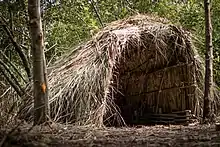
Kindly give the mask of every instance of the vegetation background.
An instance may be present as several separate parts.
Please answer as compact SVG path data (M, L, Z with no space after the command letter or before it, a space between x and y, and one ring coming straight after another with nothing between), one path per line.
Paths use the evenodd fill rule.
M89 39L96 33L110 22L117 20L139 13L155 14L168 19L174 24L179 25L192 32L195 36L198 49L201 56L204 57L205 51L205 34L204 5L202 0L41 0L41 12L45 41L45 50L48 67L49 66L60 58L59 57L73 50L75 46L77 46ZM7 88L11 85L21 95L26 92L24 90L31 79L31 75L30 71L32 65L31 48L31 41L29 33L29 19L27 9L27 0L0 0L0 60L0 86L2 87L0 90L0 97L3 97L11 90ZM220 85L220 16L220 3L216 0L212 0L213 41L214 49L214 80L219 87ZM15 107L13 104L8 111ZM18 106L20 101L16 101ZM5 101L3 105L6 107Z
M55 61L62 55L73 49L74 46L84 42L90 38L103 27L112 21L124 18L137 13L148 13L155 14L168 19L173 23L182 26L190 31L197 36L200 54L204 57L204 38L205 34L203 1L199 0L42 0L42 15L45 38L45 43L47 63L49 65ZM27 8L27 0L0 0L0 7L1 13L0 40L1 44L0 49L0 61L4 62L15 76L19 83L21 90L28 80L27 69L26 69L22 58L16 48L16 45L13 43L12 38L17 43L24 54L27 57L28 63L31 63L30 42ZM214 54L214 79L217 84L220 85L220 18L220 4L217 0L213 0L212 9L213 34ZM4 53L9 60L8 60L3 57ZM17 72L12 66L14 65L17 69ZM6 30L7 28L10 33L9 34ZM1 79L4 79L1 73ZM4 68L2 64L0 68Z

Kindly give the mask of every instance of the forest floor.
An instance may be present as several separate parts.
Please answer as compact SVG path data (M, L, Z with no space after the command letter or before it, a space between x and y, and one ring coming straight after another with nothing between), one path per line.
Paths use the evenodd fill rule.
M8 133L7 129L0 132L0 146L17 147L25 146L36 147L75 147L79 146L98 147L104 146L111 147L116 147L123 146L121 147L152 146L168 146L172 147L177 146L220 146L220 131L216 131L214 125L209 125L191 124L187 126L177 125L172 125L166 126L162 125L148 126L143 126L129 127L117 128L111 127L103 128L87 127L89 126L80 127L55 124L38 127L35 127L31 129L31 125L22 125L12 131Z

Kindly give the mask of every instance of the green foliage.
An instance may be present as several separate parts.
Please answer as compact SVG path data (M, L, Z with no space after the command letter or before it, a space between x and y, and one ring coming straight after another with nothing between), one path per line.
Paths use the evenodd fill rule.
M205 31L204 12L203 1L193 0L188 0L184 3L179 1L180 2L175 2L172 0L161 0L157 2L152 3L151 1L147 0L133 0L136 7L135 7L139 12L146 13L153 13L163 17L167 18L173 23L178 24L191 31L198 38L198 42L200 40L199 50L200 54L204 57L205 52L205 48L204 44L205 40ZM220 84L220 33L219 35L220 29L220 4L217 0L213 0L212 3L212 16L213 34L214 56L214 77L215 81L219 86Z
M109 22L123 18L138 12L141 13L152 13L169 19L173 23L180 25L194 33L200 42L204 44L204 39L205 33L204 26L204 15L203 0L60 0L50 1L42 0L42 8L44 8L42 15L45 37L46 56L48 60L56 61L61 55L67 52L72 46L76 46L90 38ZM0 2L0 8L3 16L7 19L8 25L13 22L12 28L16 39L19 43L26 47L28 49L23 49L28 56L30 53L30 39L28 31L27 4L27 0L16 1L4 0ZM220 30L220 4L217 0L213 0L212 10L213 12L212 18L213 22L213 34L214 56L214 73L216 82L220 85ZM15 52L13 51L13 47L4 31L0 27L0 33L3 34L0 38L1 42L1 49L9 48L7 50L12 57L13 55L13 62L19 65L20 62L17 57ZM204 55L204 45L199 45L201 55Z
M96 18L90 17L91 13L89 9L89 4L84 1L71 1L65 0L61 2L63 3L56 3L48 9L46 11L44 17L44 19L46 27L46 35L45 39L46 43L47 41L46 48L49 48L54 45L57 45L48 52L47 53L47 57L49 58L55 55L56 58L66 52L69 48L78 44L87 38L90 37L90 30L98 29L97 28L97 23L95 19Z
M47 48L55 44L57 45L54 49L50 51L47 55L54 54L56 51L56 57L62 55L66 50L72 46L75 46L91 37L102 27L101 23L105 24L115 20L117 20L133 14L137 12L144 13L152 13L169 19L173 23L180 25L194 33L200 41L199 51L202 56L204 56L204 38L205 34L204 21L204 12L203 1L195 0L162 0L158 1L146 0L89 0L91 1L83 0L77 0L73 1L63 0L62 3L58 3L52 6L46 13L45 19L50 22L47 26L48 31L46 39L48 43ZM220 36L218 32L220 32L220 4L217 0L213 0L213 33L214 55L214 72L215 80L220 86ZM95 12L94 8L95 7L97 12ZM99 17L100 17L102 22L100 22ZM100 14L98 17L96 13ZM92 4L94 5L92 8Z
M21 61L22 60L20 56L18 54L15 49L15 45L12 42L5 28L7 28L10 33L11 33L12 37L17 43L19 45L20 45L21 49L26 56L28 58L28 62L32 62L29 60L30 58L30 39L28 29L28 21L26 13L26 4L24 0L18 1L7 0L3 0L1 1L0 2L0 21L1 19L0 25L0 45L0 60L4 62L4 64L8 66L11 71L11 74L14 74L18 81L22 81L19 83L22 85L26 85L24 84L22 79L28 79L27 78L27 76L23 67L23 65ZM13 66L17 68L17 71L14 71L14 70ZM21 76L22 74L23 78L21 78L20 74ZM0 75L1 77L1 73L0 71ZM8 74L9 76L9 72L7 72ZM5 59L8 58L8 60ZM17 73L20 72L19 74Z
M63 0L63 1L52 4L46 11L44 16L44 20L46 24L46 40L47 44L46 47L49 48L54 45L57 45L46 54L48 58L50 58L55 55L56 59L60 56L73 46L77 45L82 42L91 37L101 28L103 24L122 18L128 14L128 11L126 7L126 3L124 1L110 0L105 1L105 0L98 1L92 0L93 1L83 0L74 0L76 1ZM96 16L98 12L99 16Z

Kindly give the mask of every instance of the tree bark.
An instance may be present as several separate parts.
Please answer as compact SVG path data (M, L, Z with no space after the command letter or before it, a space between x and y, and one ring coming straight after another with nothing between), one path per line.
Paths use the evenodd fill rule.
M32 40L32 47L33 67L33 74L34 90L33 88L34 94L34 110L35 108L34 115L34 125L37 125L43 123L47 120L48 110L48 102L47 89L48 91L47 85L45 80L47 75L45 74L46 72L46 68L44 68L44 50L42 25L40 13L40 0L28 0L28 9L30 21L30 32Z
M212 108L211 105L213 98L214 94L213 96L213 53L212 36L212 32L211 15L210 11L211 7L211 3L210 0L204 0L205 14L205 26L206 32L205 30L206 42L206 58L205 80L205 84L204 101L204 105L203 116L204 122L210 121L211 116L212 112Z

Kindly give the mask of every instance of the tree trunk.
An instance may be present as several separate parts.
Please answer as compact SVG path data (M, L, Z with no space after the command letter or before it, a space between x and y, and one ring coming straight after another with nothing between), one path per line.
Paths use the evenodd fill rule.
M34 125L37 125L42 123L46 121L47 120L48 110L48 98L47 93L48 89L47 87L47 83L45 80L47 75L44 73L46 73L46 69L44 66L44 46L42 26L41 18L40 13L40 0L28 0L28 9L30 21L30 32L32 40L32 48L33 68L33 75L34 89L33 87L34 95L34 110L35 108L34 115Z
M205 122L210 120L212 112L211 104L213 99L213 53L212 36L212 31L211 16L210 12L211 4L210 0L204 0L205 14L205 25L206 33L205 31L206 37L206 59L205 80L205 86L204 99L204 103L203 118Z

